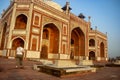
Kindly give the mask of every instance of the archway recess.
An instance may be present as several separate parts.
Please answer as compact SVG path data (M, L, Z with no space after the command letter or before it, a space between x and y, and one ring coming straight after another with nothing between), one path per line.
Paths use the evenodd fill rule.
M23 15L25 14L21 14L17 16L15 24L15 29L26 29L27 21L27 16Z
M45 58L45 59L48 58L50 57L48 57L49 53L54 54L58 54L59 50L59 31L57 27L55 27L57 26L52 23L48 23L50 24L46 24L43 28L42 42L41 54L41 58ZM46 52L46 50L47 50L47 51ZM43 56L44 57L42 57L42 56Z
M20 38L15 38L12 42L12 48L10 52L9 56L14 57L15 56L17 47L21 45L24 49L24 40Z
M95 60L95 53L96 52L93 51L89 52L89 60Z
M71 59L73 59L73 57L78 56L85 56L85 38L84 34L80 28L78 27L76 28L74 28L71 33Z
M90 39L89 42L89 46L91 47L95 47L95 40L94 39Z

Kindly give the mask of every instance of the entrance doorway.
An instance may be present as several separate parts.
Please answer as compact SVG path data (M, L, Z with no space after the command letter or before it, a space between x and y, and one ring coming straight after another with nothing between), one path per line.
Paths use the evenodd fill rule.
M90 53L89 51L89 60L95 60L95 52L91 51Z
M10 52L10 55L8 56L14 57L15 56L17 47L21 45L24 49L24 42L21 38L17 38L13 40L12 44L12 48Z

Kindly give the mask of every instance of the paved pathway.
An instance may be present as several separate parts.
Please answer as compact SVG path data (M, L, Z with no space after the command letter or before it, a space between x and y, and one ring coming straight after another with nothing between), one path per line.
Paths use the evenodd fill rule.
M23 69L17 69L15 68L16 62L15 60L9 59L0 58L0 80L120 80L120 67L105 67L98 70L97 71L96 73L90 73L82 75L75 75L64 77L61 78L50 75L40 72L36 71L32 69L33 64L39 64L41 63L30 61L24 61L25 68Z

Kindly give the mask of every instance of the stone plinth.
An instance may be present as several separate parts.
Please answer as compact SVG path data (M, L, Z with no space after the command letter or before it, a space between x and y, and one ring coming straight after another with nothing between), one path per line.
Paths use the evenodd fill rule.
M74 61L68 60L55 60L54 66L59 67L77 67L76 63Z
M90 65L88 66L93 65L93 61L91 60L80 60L79 63L79 65Z

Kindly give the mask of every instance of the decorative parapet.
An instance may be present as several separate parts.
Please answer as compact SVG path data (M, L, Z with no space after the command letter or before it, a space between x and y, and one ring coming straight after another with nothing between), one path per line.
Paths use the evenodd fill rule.
M49 5L44 2L40 0L34 0L34 3L38 5L44 9L46 9L50 12L54 13L56 15L61 16L61 17L69 20L69 15L68 17L65 13L58 10Z
M64 12L60 11L53 7L44 2L45 1L39 0L13 0L14 2L19 3L33 3L39 6L44 9L48 10L50 12L54 13L56 15L61 16L61 17L69 20L69 16L66 16L66 14Z
M103 36L107 38L107 34L101 32L97 30L90 30L90 32L89 30L90 34L95 34Z
M80 18L72 13L70 15L71 20L73 20L79 23L80 24L85 24L83 25L88 26L88 22L87 22L83 19Z

